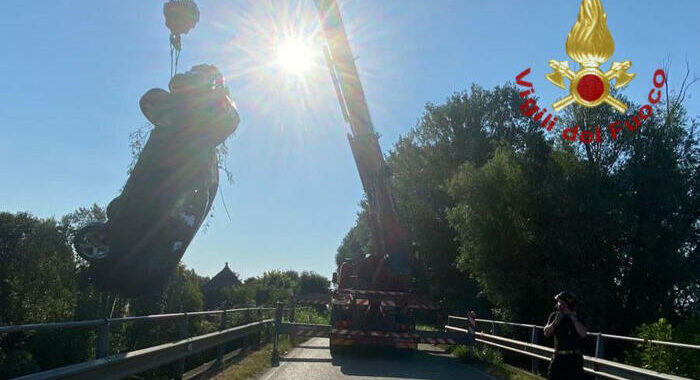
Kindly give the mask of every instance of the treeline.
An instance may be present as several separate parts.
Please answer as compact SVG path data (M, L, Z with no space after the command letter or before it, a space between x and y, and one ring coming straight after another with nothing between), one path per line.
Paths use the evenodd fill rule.
M414 285L458 315L473 308L480 315L543 325L554 305L553 296L564 288L574 291L580 299L581 311L591 330L630 334L644 323L654 323L662 318L676 326L697 324L700 289L700 178L697 124L684 110L685 88L654 109L654 114L633 132L624 126L615 141L609 138L598 144L569 144L521 114L519 91L511 84L488 90L478 86L449 97L444 104L428 104L417 125L396 143L386 159L392 170L396 206L420 263ZM608 106L590 109L572 105L558 123L562 128L577 125L583 130L606 129L611 122L631 119L631 115L621 115ZM336 254L337 265L363 252L372 252L366 205L363 201L355 226L348 232ZM700 343L700 331L674 337ZM632 111L640 108L622 97Z
M180 265L161 292L134 298L123 298L111 293L98 291L89 282L86 263L74 254L70 242L74 232L87 222L105 220L105 210L94 204L91 208L82 208L58 220L37 218L27 213L0 212L0 325L12 325L180 312L222 308L270 306L279 301L287 302L292 296L329 291L330 280L314 272L268 271L261 276L248 278L239 285L221 287L206 294L201 290L210 278L200 276L193 270ZM96 334L92 329L77 329L0 334L0 378L10 378L45 369L53 368L94 358ZM178 338L177 324L130 323L114 326L111 330L111 352L126 352ZM196 334L214 330L219 322L193 318L189 333ZM146 378L157 378L167 375L168 368L147 373ZM190 362L196 363L197 357Z
M230 286L219 289L209 296L207 306L218 308L223 308L266 306L274 306L278 302L288 302L298 297L308 294L330 293L330 281L326 277L314 272L304 271L300 273L292 270L283 271L275 270L266 272L262 276L248 278L240 286Z

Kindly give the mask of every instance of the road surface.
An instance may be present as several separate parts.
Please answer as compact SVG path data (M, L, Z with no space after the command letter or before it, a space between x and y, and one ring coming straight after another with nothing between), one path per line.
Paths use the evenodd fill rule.
M332 360L328 347L328 338L312 338L296 348L280 360L280 366L272 368L258 379L263 380L285 379L293 380L323 380L336 379L371 380L406 379L493 380L495 379L430 345L419 345L419 350L409 357L399 357L375 352L369 353L361 351Z

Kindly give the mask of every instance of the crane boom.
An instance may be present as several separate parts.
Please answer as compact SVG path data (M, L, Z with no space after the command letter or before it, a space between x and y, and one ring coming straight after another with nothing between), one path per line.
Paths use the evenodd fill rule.
M328 48L326 57L330 59L331 69L339 84L342 98L340 100L345 106L349 123L353 134L360 135L374 132L370 114L363 88L357 70L354 57L352 53L336 1L332 0L316 0L317 6Z
M348 138L366 196L369 204L370 224L374 246L371 282L376 285L381 277L386 281L387 274L383 271L389 270L391 278L407 277L409 270L405 236L399 222L394 203L391 186L391 172L384 159L378 140L378 135L374 130L369 110L355 62L340 14L336 0L315 0L323 31L327 41L325 56L345 120L349 123L351 132ZM400 283L407 283L401 279Z
M437 309L436 305L425 301L414 292L410 285L413 270L406 237L397 214L392 193L391 172L384 159L372 122L368 106L336 0L315 0L327 46L324 53L344 118L350 125L349 142L368 202L369 225L374 245L370 256L363 255L341 264L338 272L333 278L338 287L331 294L331 311L330 315L331 331L329 341L331 356L341 352L344 346L391 346L401 349L417 349L417 342L422 342L420 332L416 331L415 310ZM435 333L447 339L446 333Z

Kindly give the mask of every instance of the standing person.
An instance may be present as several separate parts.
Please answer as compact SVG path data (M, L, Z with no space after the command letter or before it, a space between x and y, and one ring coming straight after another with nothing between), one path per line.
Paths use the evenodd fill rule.
M544 335L547 337L553 336L555 352L550 363L548 377L551 380L575 380L584 379L582 347L583 345L583 340L586 336L587 332L585 327L578 318L576 312L576 297L571 291L562 291L554 297L557 302L556 311L550 314L547 324L544 328Z

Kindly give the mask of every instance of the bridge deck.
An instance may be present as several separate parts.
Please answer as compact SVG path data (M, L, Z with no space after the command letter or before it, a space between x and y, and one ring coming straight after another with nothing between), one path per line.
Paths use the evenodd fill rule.
M408 357L401 357L377 350L368 351L363 349L339 358L331 358L329 347L329 342L327 338L312 338L300 346L294 349L286 356L280 360L280 366L271 369L260 377L260 380L289 379L319 380L324 379L341 379L348 378L360 380L380 379L384 380L395 379L443 379L492 380L493 378L430 345L419 345L419 350Z

